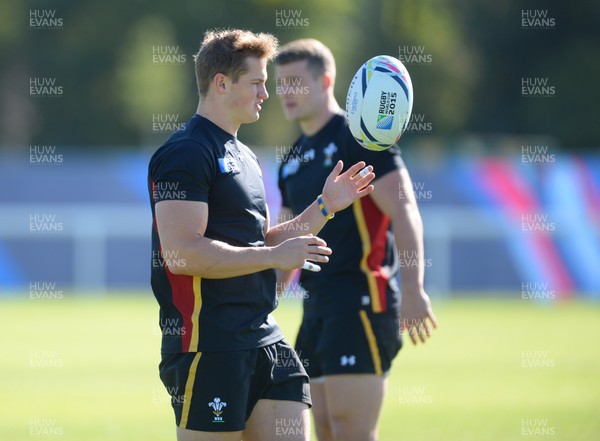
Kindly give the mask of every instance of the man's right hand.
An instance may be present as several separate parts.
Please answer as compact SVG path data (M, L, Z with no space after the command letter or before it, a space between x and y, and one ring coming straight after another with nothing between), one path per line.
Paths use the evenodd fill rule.
M283 270L290 270L302 267L306 261L317 263L327 263L332 252L323 239L313 235L307 235L288 239L278 245L273 247L273 253L274 267Z

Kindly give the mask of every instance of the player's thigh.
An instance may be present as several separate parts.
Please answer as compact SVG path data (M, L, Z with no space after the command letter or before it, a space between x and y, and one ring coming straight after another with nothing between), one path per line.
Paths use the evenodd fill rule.
M328 425L329 421L328 407L325 392L325 388L323 378L320 378L315 381L311 381L310 386L311 394L311 398L313 402L312 410L313 416L317 425Z
M311 380L310 387L313 405L311 409L315 425L315 431L319 440L320 441L328 441L333 440L327 401L325 391L324 380L322 377L315 380Z
M240 441L242 438L242 431L234 432L209 432L199 431L184 429L177 427L177 441Z
M297 441L308 441L310 438L310 428L309 409L306 403L295 401L286 401L278 400L262 399L258 401L246 423L246 427L243 433L243 437L244 441L279 441L283 439Z
M350 441L354 439L366 439L375 432L386 389L386 379L382 376L370 374L330 375L324 378L324 387L330 422L335 439L344 439Z

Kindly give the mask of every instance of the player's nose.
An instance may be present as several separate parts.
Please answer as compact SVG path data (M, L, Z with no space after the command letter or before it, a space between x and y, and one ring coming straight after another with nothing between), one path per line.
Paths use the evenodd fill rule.
M264 83L263 83L259 89L258 92L257 96L261 99L264 100L268 99L269 95Z

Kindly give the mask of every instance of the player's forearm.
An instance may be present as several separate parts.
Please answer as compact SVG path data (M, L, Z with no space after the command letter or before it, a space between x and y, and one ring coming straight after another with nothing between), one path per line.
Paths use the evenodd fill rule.
M302 236L309 234L317 235L328 220L321 211L316 200L299 215L292 219L269 228L265 240L266 246L275 246L290 238Z
M393 219L393 227L396 244L399 255L399 261L403 293L420 292L420 288L423 288L425 265L423 237L423 226L421 218L416 202L403 204L397 212Z
M227 278L245 275L276 267L277 263L271 247L236 247L223 242L200 236L188 244L182 244L178 247L173 247L177 252L170 255L176 255L178 259L169 259L168 252L165 259L165 252L163 247L163 257L167 266L172 273L180 275L198 276L211 279Z

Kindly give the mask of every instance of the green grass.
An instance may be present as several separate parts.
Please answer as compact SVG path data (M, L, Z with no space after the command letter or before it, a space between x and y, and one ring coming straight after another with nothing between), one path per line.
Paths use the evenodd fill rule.
M581 302L546 305L517 301L459 299L435 302L435 310L441 324L431 341L420 348L406 342L391 371L387 397L380 423L380 441L414 440L445 441L542 439L565 440L600 440L600 380L600 305ZM85 440L157 440L174 439L174 421L168 398L158 377L160 335L156 330L157 307L150 292L143 296L120 296L73 299L67 294L63 300L5 300L0 303L1 358L0 363L0 439L12 441L38 439ZM284 301L275 315L291 341L294 337L300 317L300 305ZM527 423L542 425L530 429L555 435L522 435Z

